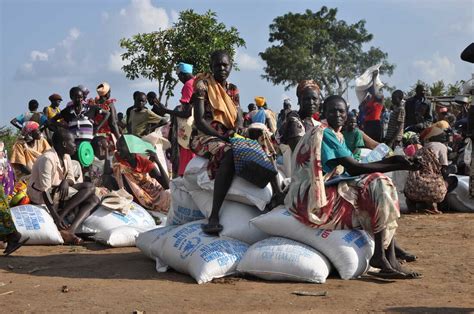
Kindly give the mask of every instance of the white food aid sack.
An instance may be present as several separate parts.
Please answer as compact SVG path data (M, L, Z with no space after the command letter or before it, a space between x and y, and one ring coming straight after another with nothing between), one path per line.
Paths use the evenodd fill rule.
M183 225L177 227L172 231L153 243L151 251L153 255L157 255L156 264L156 268L158 272L166 271L168 266L179 272L190 275L200 284L208 282L215 278L219 278L234 274L238 264L248 248L248 245L238 240L222 237L210 236L201 231L201 225L207 221L201 220Z
M260 229L268 234L287 238L304 243L310 246L326 256L335 267L342 279L349 279L356 278L365 273L369 268L369 263L374 251L374 240L361 230L333 230L315 229L305 225L296 220L288 210L283 208L277 208L269 213L253 219L251 222Z
M109 246L114 247L134 247L136 243L136 239L140 233L145 232L147 229L139 227L127 226L123 226L99 232L92 237L96 241Z
M179 177L170 181L171 201L171 206L168 213L167 220L167 225L181 225L193 221L199 220L205 218L201 212L198 207L194 202L190 194L184 185L184 179L181 177Z
M470 198L469 191L469 176L455 175L458 179L458 185L454 190L447 194L447 199L450 209L461 212L474 212L474 199Z
M88 217L84 221L75 233L93 233L93 234L122 226L129 225L127 226L143 227L149 229L156 227L156 223L154 218L142 207L132 201L132 206L126 215L116 211L112 211L101 206Z
M157 257L152 255L152 246L154 242L158 240L169 232L173 230L176 226L169 226L165 227L156 228L140 233L137 237L135 243L136 247L146 256L154 261Z
M331 270L331 265L325 256L309 246L296 241L279 237L272 237L256 243L249 248L236 269L240 272L250 274L263 279L275 281L289 281L319 283L324 283Z
M250 220L262 214L256 207L231 201L224 201L219 213L219 223L223 226L223 230L220 234L220 236L228 237L242 241L248 244L252 244L269 237L268 235L251 224ZM195 191L191 193L194 201L206 218L210 216L212 209L213 197L212 192L206 191Z
M368 68L362 75L356 78L355 83L355 87L356 95L360 104L365 98L369 89L374 83L378 90L384 86L378 73L375 78L375 83L373 77L373 72L378 71L382 64L378 64Z
M255 206L263 211L266 205L270 202L273 192L269 183L266 187L262 189L235 175L232 184L227 194L225 199L249 205ZM200 190L214 191L214 181L209 178L207 171L208 160L201 157L194 157L187 166L184 175L184 182L186 189L190 192Z
M9 209L10 210L13 221L17 230L22 235L21 240L25 240L28 236L30 239L25 243L28 245L54 245L63 244L64 242L55 224L53 219L47 210L43 207L32 205L20 205Z

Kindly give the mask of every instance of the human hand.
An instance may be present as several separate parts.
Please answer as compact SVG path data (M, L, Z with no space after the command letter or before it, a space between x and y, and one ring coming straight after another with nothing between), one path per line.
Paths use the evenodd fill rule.
M57 227L61 230L66 230L70 227L63 221L65 220L61 217L55 212L53 213L52 211L51 215L52 213L53 220Z
M61 201L65 200L69 193L69 184L67 180L68 179L64 179L59 186L59 191L60 199Z
M147 150L147 156L148 154L150 160L156 163L159 163L159 160L157 154L151 150Z

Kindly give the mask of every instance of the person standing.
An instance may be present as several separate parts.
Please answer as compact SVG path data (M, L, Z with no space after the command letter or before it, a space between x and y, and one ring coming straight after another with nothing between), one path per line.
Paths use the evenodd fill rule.
M43 112L46 116L48 120L50 120L61 111L59 107L62 100L62 98L58 93L57 95L56 93L49 96L49 100L51 103L49 106L44 108Z
M382 134L383 132L382 127L382 123L381 119L382 117L382 113L384 109L383 102L383 94L375 94L366 105L365 108L364 127L364 131L369 137L378 142L382 141Z
M393 110L390 116L390 119L388 123L386 136L385 137L385 143L393 149L401 144L402 139L404 131L405 115L405 107L404 94L401 90L397 90L392 93L392 98Z
M29 111L14 118L9 122L15 127L21 131L23 127L23 124L29 121L33 121L36 122L42 127L46 124L48 119L47 118L43 113L38 111L39 104L37 100L33 99L29 101L28 106Z
M185 169L187 165L195 155L189 148L189 143L192 131L192 125L194 120L192 116L192 105L191 100L194 90L194 86L193 65L182 62L180 62L177 67L177 72L179 80L184 84L181 93L180 104L173 110L169 110L155 99L153 103L155 113L160 111L161 115L168 114L172 117L171 130L169 137L172 148L171 159L173 166L173 173L177 173L178 176L183 176Z
M410 130L418 133L432 124L433 120L431 113L431 104L426 100L425 95L425 89L423 85L420 84L416 86L415 95L407 100L405 104L405 109L406 113L405 120L405 128L410 128Z
M117 139L121 136L117 123L117 112L115 106L116 99L110 97L111 95L111 90L110 86L107 82L103 82L97 86L97 90L98 96L95 101L95 105L99 106L102 110L110 112L110 114L106 120L105 123L101 124L101 123L105 116L100 115L95 116L95 124L101 126L97 131L97 135L105 136L110 143L115 143Z

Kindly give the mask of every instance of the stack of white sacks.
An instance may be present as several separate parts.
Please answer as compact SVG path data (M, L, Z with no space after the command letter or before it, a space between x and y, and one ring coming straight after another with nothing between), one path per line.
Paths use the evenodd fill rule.
M263 279L272 280L324 283L334 266L342 279L357 278L368 270L375 243L363 230L323 230L311 228L300 223L284 208L277 208L269 212L265 212L265 206L271 201L272 191L270 186L260 189L239 177L235 178L220 212L220 219L223 229L219 237L206 235L201 229L211 211L213 187L214 183L207 174L207 160L196 156L189 164L183 177L171 181L172 204L168 215L166 227L156 228L140 234L136 241L136 246L148 257L156 261L156 269L160 272L166 271L169 267L179 272L191 275L199 284L208 282L213 279L236 274L249 274Z
M96 211L87 218L75 233L91 235L97 241L114 247L135 246L135 240L138 235L143 232L157 227L155 220L146 210L139 205L133 202L123 209L126 213L112 210L103 206L99 206ZM45 206L29 205L22 205L11 208L11 213L17 230L21 233L23 238L30 237L26 245L56 245L63 244L64 242L50 214ZM166 215L162 218L166 221Z

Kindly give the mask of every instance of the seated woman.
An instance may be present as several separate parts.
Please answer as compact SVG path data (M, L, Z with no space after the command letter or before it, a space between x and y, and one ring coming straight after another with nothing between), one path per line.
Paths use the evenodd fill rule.
M113 169L114 177L117 182L119 188L124 188L128 192L134 196L135 200L148 210L157 211L167 213L169 209L171 201L169 187L169 178L167 172L161 164L157 155L149 149L148 153L150 160L138 154L130 153L125 137L134 135L126 135L119 138L116 144L117 148L117 152L115 156L116 161L113 165Z
M13 146L10 161L15 171L16 178L21 179L22 177L30 175L33 165L38 157L41 155L47 150L51 148L46 139L42 137L39 124L33 121L29 121L24 124L19 137Z
M296 93L299 107L300 107L299 111L292 111L287 114L285 121L278 131L280 140L281 143L289 146L293 152L298 142L305 133L310 131L321 123L313 118L314 114L319 112L321 101L320 89L316 82L312 80L303 80L298 85Z
M216 51L211 54L210 62L212 73L198 74L196 78L193 98L194 122L190 143L191 150L197 155L209 159L208 172L210 178L215 179L212 210L208 224L202 226L204 232L210 234L217 234L224 228L219 223L219 212L228 191L232 183L235 172L234 158L230 139L237 130L242 128L242 118L239 101L239 92L236 86L226 81L232 69L232 59L226 51ZM272 185L276 183L275 179Z
M74 171L70 155L75 153L76 149L75 138L68 130L62 129L58 129L53 135L53 148L47 151L37 159L33 166L30 179L28 184L27 193L30 199L33 204L46 204L63 238L66 243L80 244L84 241L75 235L75 231L99 203L99 199L94 194L94 188L93 184L87 182L81 183L76 183L73 171ZM67 220L73 220L69 226ZM74 215L71 219L70 213Z
M285 203L296 218L303 223L315 228L330 229L351 229L362 228L375 238L375 252L370 262L371 266L381 269L379 275L390 278L417 278L419 274L410 270L402 268L396 257L396 244L394 235L397 227L397 220L400 216L397 191L389 178L380 173L398 170L416 170L418 166L412 163L404 157L398 156L391 157L378 162L363 164L356 161L345 144L341 130L347 118L347 104L341 96L329 96L323 104L323 112L327 120L327 125L323 124L314 128L301 139L295 149L293 157L293 169L292 182ZM397 247L399 257L404 259L415 258ZM335 177L344 174L341 181L329 180Z

